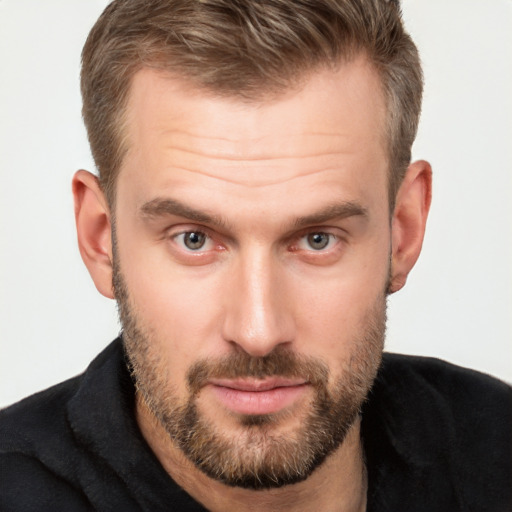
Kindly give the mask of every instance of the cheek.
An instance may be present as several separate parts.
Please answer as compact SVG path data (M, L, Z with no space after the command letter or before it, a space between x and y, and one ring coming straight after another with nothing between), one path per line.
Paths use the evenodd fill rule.
M156 329L180 337L186 334L190 338L194 338L196 334L210 328L217 315L215 302L211 296L210 290L213 286L210 280L197 281L189 278L185 279L180 276L169 272L161 271L153 273L153 277L147 275L142 279L135 277L131 290L133 299L136 303L141 315Z
M297 300L297 345L301 351L322 358L333 368L337 361L346 361L354 353L369 327L369 323L376 315L380 316L385 303L385 291L389 269L389 258L386 250L380 250L380 254L374 252L378 257L365 259L362 255L349 265L340 269L338 273L321 280L302 281L300 288L293 290L292 294Z
M162 378L165 383L182 401L188 396L186 381L187 372L198 359L210 356L220 346L215 335L219 330L217 323L218 314L214 302L207 299L208 294L194 286L190 279L184 280L170 273L149 270L142 278L138 272L130 273L127 268L125 279L129 288L133 311L136 312L137 322L146 336L152 358L156 363L153 367Z
M130 257L122 261L122 268L132 301L139 317L145 326L149 328L158 342L165 345L162 349L168 353L185 352L195 355L195 359L199 354L199 345L209 342L219 330L217 325L220 320L219 302L216 298L223 283L214 274L207 276L181 269L162 256L162 248L140 248L132 251Z

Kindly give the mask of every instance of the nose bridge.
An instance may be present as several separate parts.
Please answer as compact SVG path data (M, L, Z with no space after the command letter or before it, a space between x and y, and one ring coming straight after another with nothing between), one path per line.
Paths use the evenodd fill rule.
M240 252L231 278L233 291L226 314L224 336L227 341L234 343L253 356L263 356L269 353L278 345L291 342L293 338L293 324L290 305L286 299L284 270L278 258L267 248L260 246L254 246Z

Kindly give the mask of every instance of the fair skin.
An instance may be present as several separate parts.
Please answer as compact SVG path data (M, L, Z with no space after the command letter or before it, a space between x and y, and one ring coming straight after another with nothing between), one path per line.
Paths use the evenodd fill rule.
M187 395L185 373L197 359L216 358L238 350L261 357L280 347L326 362L332 384L355 352L354 340L364 324L369 308L380 301L390 273L390 291L401 289L420 252L430 200L432 171L426 161L411 164L398 194L394 214L389 213L387 190L387 156L383 131L385 108L378 78L362 57L335 70L315 71L300 89L289 91L276 99L252 104L214 96L178 80L144 68L134 77L127 112L128 150L117 181L115 214L119 261L138 316L155 341L154 350L168 371L168 385L182 401ZM366 488L357 420L342 445L306 480L292 486L260 491L229 487L206 476L183 456L139 396L136 412L141 431L167 472L188 492L210 510L296 510L354 511L365 510ZM254 379L225 393L226 383L211 383L200 391L197 403L201 414L233 438L241 433L240 415L281 413L275 432L292 436L310 404L312 391L305 382L282 382L283 393L262 390ZM75 208L80 251L100 293L112 298L111 212L94 176L81 170L74 177ZM208 235L200 249L186 245L184 233L199 232ZM315 232L326 245L312 245Z

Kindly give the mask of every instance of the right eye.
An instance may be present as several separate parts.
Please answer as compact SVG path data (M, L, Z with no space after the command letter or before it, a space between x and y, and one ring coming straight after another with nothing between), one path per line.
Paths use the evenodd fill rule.
M317 252L325 251L331 249L339 241L338 237L330 233L326 232L319 231L315 231L307 234L302 237L299 241L297 245L298 249Z

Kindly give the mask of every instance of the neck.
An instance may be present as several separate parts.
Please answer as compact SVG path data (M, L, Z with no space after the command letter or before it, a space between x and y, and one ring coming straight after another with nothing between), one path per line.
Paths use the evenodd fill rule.
M194 466L174 443L158 420L153 415L142 399L138 395L136 412L138 424L144 437L164 468L174 481L196 500L212 512L259 512L302 511L321 510L327 512L363 512L366 508L367 479L363 459L363 452L360 437L360 420L355 421L342 445L321 464L305 481L275 489L265 490L253 490L228 486L212 479Z

